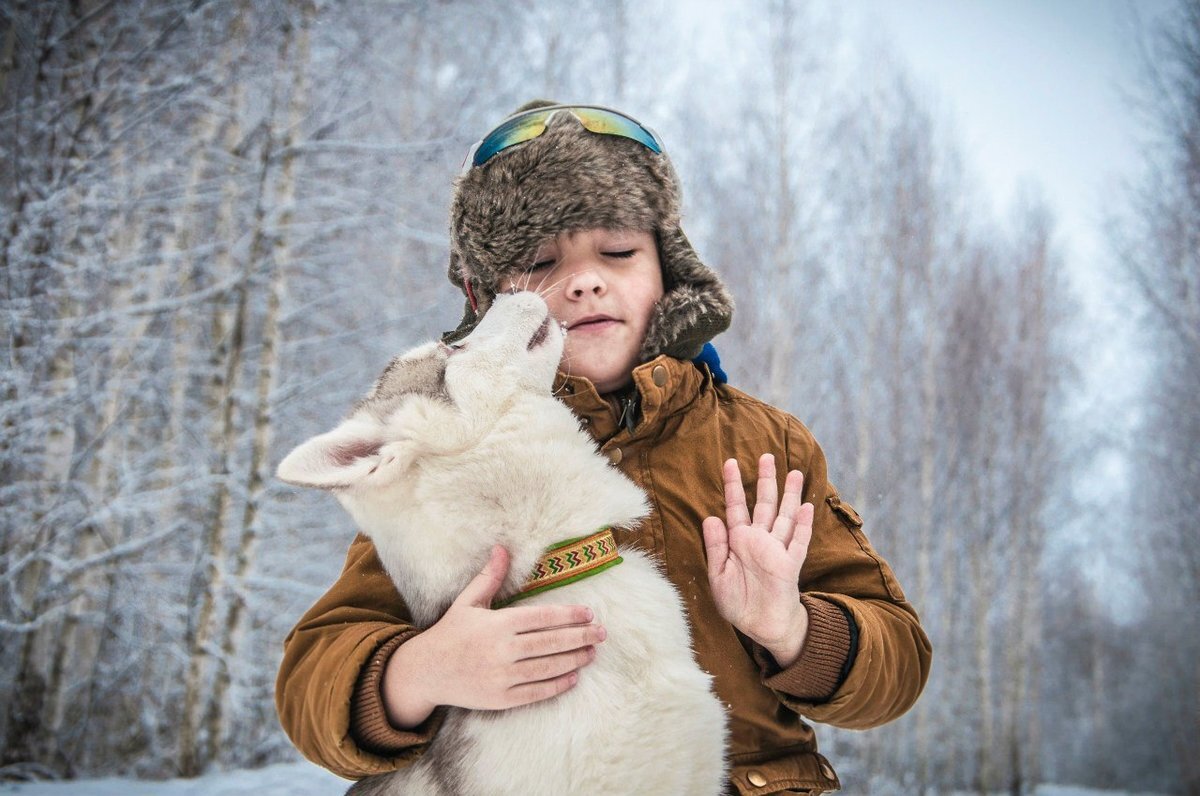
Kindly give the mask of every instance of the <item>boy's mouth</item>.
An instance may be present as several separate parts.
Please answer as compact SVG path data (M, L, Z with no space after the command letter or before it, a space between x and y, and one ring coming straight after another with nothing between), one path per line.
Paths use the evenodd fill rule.
M575 321L568 327L568 331L586 331L592 329L600 329L608 327L609 325L619 323L617 319L601 314L585 316Z

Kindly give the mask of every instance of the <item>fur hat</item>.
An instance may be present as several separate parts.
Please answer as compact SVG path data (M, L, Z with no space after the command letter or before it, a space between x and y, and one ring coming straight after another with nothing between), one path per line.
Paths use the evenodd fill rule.
M663 275L664 295L655 307L640 356L643 362L665 353L684 360L696 357L705 343L730 326L733 300L716 274L701 262L680 227L680 191L677 177L668 157L625 137L588 132L571 114L556 114L542 135L503 151L456 180L451 208L449 280L478 302L476 310L469 299L460 326L444 336L449 343L468 334L489 307L504 276L527 268L541 243L565 231L590 228L631 229L655 232ZM516 113L557 103L538 100L525 104Z

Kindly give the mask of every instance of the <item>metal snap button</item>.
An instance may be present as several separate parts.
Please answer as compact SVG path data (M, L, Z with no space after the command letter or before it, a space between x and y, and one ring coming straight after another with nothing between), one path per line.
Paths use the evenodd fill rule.
M656 365L652 371L652 380L655 385L662 388L666 383L667 379L667 371L665 367L661 365Z
M622 450L618 447L614 447L607 452L608 458L613 465L617 465L622 461L623 455Z
M757 770L753 770L747 773L747 780L752 786L759 787L766 785L767 779L763 773Z
M823 776L830 780L835 780L835 773L827 763L821 761L820 765L820 769Z

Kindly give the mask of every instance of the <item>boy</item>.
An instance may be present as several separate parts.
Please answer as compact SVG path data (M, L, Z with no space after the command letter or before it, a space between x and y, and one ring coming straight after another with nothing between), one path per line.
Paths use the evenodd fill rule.
M648 493L653 513L629 540L656 554L687 606L696 656L729 709L730 792L756 794L835 791L840 784L801 716L844 727L869 728L897 717L914 703L929 673L930 643L889 568L863 537L860 518L827 481L824 455L800 421L726 385L714 359L698 359L711 338L729 326L733 304L716 274L701 262L680 229L678 181L657 136L634 120L611 110L533 102L493 130L470 151L452 203L450 277L468 296L464 320L446 339L450 343L467 335L500 290L538 289L568 332L556 392L580 418L609 459ZM368 540L360 535L351 546L342 576L289 634L277 686L277 708L287 733L306 757L348 778L380 773L411 762L438 730L441 704L482 710L512 708L558 695L578 682L605 636L585 606L490 608L491 599L507 572L507 556L500 549L436 624L418 632ZM750 515L739 465L758 458L755 507ZM777 513L776 455L786 462L785 497Z

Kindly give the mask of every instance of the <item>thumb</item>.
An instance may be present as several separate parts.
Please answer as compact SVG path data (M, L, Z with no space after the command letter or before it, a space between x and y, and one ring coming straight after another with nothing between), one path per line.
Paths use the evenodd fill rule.
M489 608L493 599L503 583L508 572L510 563L509 555L506 549L499 545L494 545L489 559L479 574L468 583L454 602L478 607Z

